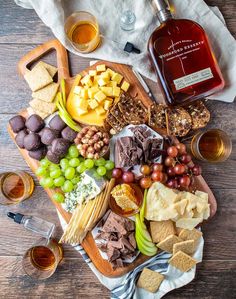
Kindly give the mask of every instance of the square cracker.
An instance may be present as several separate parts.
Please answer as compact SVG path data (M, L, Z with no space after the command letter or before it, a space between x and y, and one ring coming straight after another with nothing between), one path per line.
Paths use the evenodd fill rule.
M181 251L179 251L175 254L174 254L168 262L169 262L169 264L183 272L187 272L188 271L195 265L196 265L197 261L188 255Z
M32 107L31 108L30 106L26 108L27 112L29 116L33 114L37 114L38 115L43 119L44 119L50 115L50 113L47 113L40 111L35 112Z
M150 228L152 239L154 243L158 243L165 239L170 235L174 235L176 233L175 230L173 222L171 220L168 220L164 221L151 221L150 224Z
M52 78L53 78L56 73L57 73L57 69L56 67L49 64L43 61L39 61L35 66L34 68L40 67L41 66L45 67L48 72Z
M56 105L55 103L49 103L42 101L38 99L32 99L29 103L30 105L36 113L42 111L40 112L44 112L46 114L51 114L55 112L57 110Z
M164 279L164 275L161 274L157 272L151 270L147 268L144 268L138 280L137 285L140 288L142 288L150 292L154 293L159 289L160 285Z
M52 82L54 81L52 79L48 72L44 66L40 66L38 67L34 67L31 71L27 71L24 76L24 77L32 91L36 91L46 86Z
M182 229L182 230L179 235L180 238L185 241L190 240L194 240L194 248L196 248L198 244L199 240L202 235L202 232L196 229L190 230L186 229Z
M60 84L56 83L52 82L52 83L41 89L37 91L32 93L32 97L35 98L39 99L46 102L52 102L54 99L56 95L59 85Z
M156 246L162 250L167 252L172 253L173 251L173 245L177 243L182 242L182 240L178 237L174 235L171 235L169 236L162 241L157 244Z
M192 255L194 252L195 248L195 244L194 240L188 240L186 241L180 242L173 245L173 254L178 253L176 252L181 251L189 255Z

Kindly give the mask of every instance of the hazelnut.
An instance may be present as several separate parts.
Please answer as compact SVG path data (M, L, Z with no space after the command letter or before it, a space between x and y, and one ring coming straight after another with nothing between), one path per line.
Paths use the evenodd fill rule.
M93 139L90 139L88 143L89 145L93 145L96 141L92 138Z
M87 144L83 144L82 147L82 149L86 151L88 149L89 145Z
M88 153L94 153L95 151L94 147L90 146L89 146L87 150Z
M81 143L88 144L89 139L84 137L83 137L81 141L83 142Z
M108 145L109 143L109 138L104 138L103 140L104 144Z
M77 147L78 150L80 151L82 148L82 144L78 144Z
M85 134L88 132L89 128L90 127L85 127L80 131Z
M94 148L97 152L98 151L101 149L101 146L98 142L94 144Z
M93 137L94 140L97 141L101 138L99 136L97 132Z
M100 155L97 153L94 154L94 159L96 159L96 160L100 158Z
M92 159L94 158L94 154L92 153L88 153L87 156L87 158Z
M86 155L86 150L82 149L81 151L80 149L80 153L84 158Z
M108 138L109 140L109 136L108 133L104 132L106 133L103 133L103 138Z
M104 142L101 140L97 142L102 148L104 146Z
M95 133L101 138L103 135L103 134L104 133L100 132Z
M102 151L99 153L104 154L108 151L108 146L105 145L101 150Z

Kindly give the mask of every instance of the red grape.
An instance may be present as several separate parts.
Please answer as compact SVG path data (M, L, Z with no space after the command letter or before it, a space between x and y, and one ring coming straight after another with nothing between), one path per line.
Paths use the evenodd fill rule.
M126 183L133 183L135 179L135 178L134 174L130 171L126 171L128 172L124 172L122 176L122 180Z
M168 179L168 177L166 173L163 173L163 177L161 181L161 183L166 183Z
M149 175L151 172L151 168L147 165L142 165L140 168L140 172L144 175Z
M192 169L193 174L196 176L197 176L201 175L202 171L202 170L201 166L197 165L194 165L194 167Z
M148 188L152 185L152 181L150 177L145 177L141 179L139 183L140 183L140 185L143 189L147 189Z
M180 175L184 173L185 171L185 165L183 164L177 164L174 166L174 170L175 174Z
M185 164L188 164L192 159L191 155L187 154L183 154L180 158L180 161Z
M178 153L181 154L181 155L186 153L186 146L182 143L178 143L176 146L177 150L178 148Z
M169 167L169 166L173 166L175 161L173 157L168 157L170 156L166 157L165 161L165 165Z
M174 167L169 167L166 172L167 172L167 175L171 177L171 176L175 176L175 174Z
M189 187L189 186L191 182L191 180L188 175L185 175L179 179L179 183L181 187Z
M171 146L167 149L167 153L169 156L174 158L175 157L178 155L178 150L175 146Z
M163 179L163 173L159 170L155 171L154 171L151 176L151 177L153 181L162 181Z
M118 179L122 177L123 172L121 168L114 168L112 172L112 177L116 179Z
M171 179L167 181L167 183L168 187L173 188L178 188L178 183L177 179Z
M154 163L152 167L154 172L157 171L162 171L163 169L163 165L160 163Z

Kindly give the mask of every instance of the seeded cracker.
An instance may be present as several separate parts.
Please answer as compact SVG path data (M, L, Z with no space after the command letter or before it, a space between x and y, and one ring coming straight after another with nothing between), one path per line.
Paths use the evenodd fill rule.
M56 95L59 85L60 84L56 83L52 82L52 83L41 89L37 91L32 93L32 97L47 102L53 102L54 99Z
M188 255L181 251L179 251L171 257L172 258L168 261L169 263L169 264L183 272L187 272L188 271L195 265L196 265L197 261Z
M182 240L178 237L174 235L171 235L169 236L165 239L157 244L156 246L162 250L167 252L172 253L173 251L173 246L175 243L182 242Z
M194 240L194 247L195 249L198 244L199 240L202 235L202 231L201 233L200 231L196 229L190 230L186 229L182 229L182 230L179 235L179 236L181 239L186 241L187 240Z
M150 292L155 293L159 288L161 284L164 279L164 275L163 275L159 273L148 269L149 268L144 268L138 280L137 285L140 288L142 288Z
M126 124L127 126L127 123L124 118L123 115L118 106L118 102L117 104L113 105L109 112L110 113L114 116L115 119L117 119L117 121L125 126Z
M166 115L167 131L169 135L177 136L181 137L185 136L189 132L192 127L192 119L188 112L183 108L181 107L177 107L179 108L170 108L166 111Z
M166 106L162 104L153 104L149 106L148 111L149 120L148 121L149 126L160 128L166 128L166 119L165 112Z
M165 221L151 221L150 224L150 228L152 239L153 242L156 243L160 242L165 239L170 235L174 235L175 234L175 230L173 222L171 220L167 220Z
M189 240L185 241L182 242L178 243L177 243L173 245L173 254L178 253L176 252L181 251L189 255L192 255L194 252L195 251L194 240Z
M123 128L123 126L112 114L108 113L106 120L106 121L112 128L115 132L115 133L119 133Z
M32 70L25 73L24 77L32 91L36 91L46 86L52 82L54 81L52 79L48 72L44 66L40 66L32 69Z
M34 68L41 67L41 66L45 67L48 72L52 78L53 78L56 73L57 73L57 69L56 67L49 64L43 61L39 61L35 66Z
M187 107L186 109L190 115L192 119L192 128L193 130L202 128L206 126L210 120L210 113L209 111L202 101L197 101Z

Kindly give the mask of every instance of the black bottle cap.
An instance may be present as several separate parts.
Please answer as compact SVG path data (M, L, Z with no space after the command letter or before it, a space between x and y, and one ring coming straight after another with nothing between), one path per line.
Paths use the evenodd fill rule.
M8 217L14 220L14 222L18 223L19 224L20 224L22 219L24 216L23 214L17 213L17 214L10 212L8 212L7 215Z
M139 54L140 54L141 51L132 44L133 43L127 42L124 48L124 52L125 51L129 53L133 52Z

